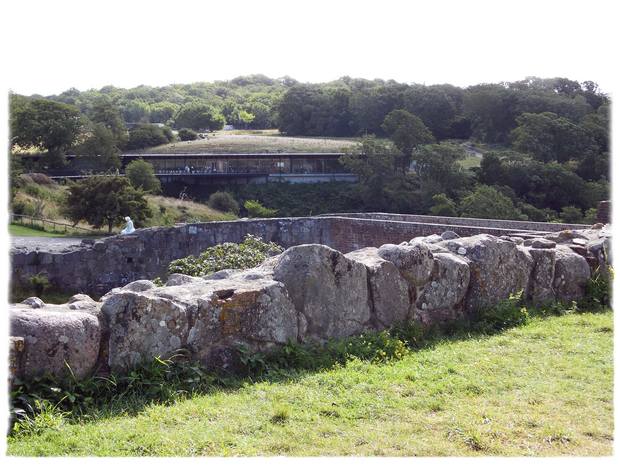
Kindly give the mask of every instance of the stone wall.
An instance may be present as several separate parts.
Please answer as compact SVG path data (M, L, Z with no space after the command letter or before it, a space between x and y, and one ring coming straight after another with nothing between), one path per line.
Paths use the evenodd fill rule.
M44 375L65 376L67 363L79 379L99 371L121 372L184 348L195 361L214 369L235 370L241 345L252 353L267 350L292 340L301 343L347 337L369 331L378 331L401 323L416 322L423 326L442 326L475 318L480 309L494 306L520 290L530 302L569 301L581 298L592 272L610 261L610 232L605 228L569 230L529 239L481 234L462 238L453 231L412 238L408 241L364 248L344 254L325 245L307 244L291 247L257 267L246 270L224 270L201 278L177 274L170 276L165 286L159 287L149 280L138 280L112 290L97 301L84 294L75 295L64 305L48 305L34 297L11 307L11 373L22 380ZM333 231L322 237L320 228L337 218L315 224L314 219L245 223L245 230L236 222L213 230L195 225L183 226L184 235L178 237L179 230L162 229L145 232L163 242L185 237L188 243L178 249L197 251L207 242L221 239L220 234L235 241L247 232L267 234L284 241L315 237L337 241ZM140 237L116 238L94 252L104 264L106 250L133 243L127 250L137 250ZM401 223L393 231L386 229L394 238L405 232ZM344 224L355 234L355 222L336 222L340 227Z
M317 217L268 219L202 223L179 226L142 229L131 235L117 236L95 241L86 239L81 245L68 247L64 250L34 250L14 247L11 252L12 260L12 285L27 287L30 276L40 273L46 275L54 288L65 292L84 293L99 297L111 289L139 279L151 279L165 275L167 267L172 260L199 253L206 248L224 242L240 242L248 232L286 247L309 243L323 244L345 253L361 248L389 243L398 243L415 237L441 233L449 229L462 237L478 234L511 235L523 238L568 228L577 229L586 226L439 217L427 217L416 215L352 214L345 217L327 215Z

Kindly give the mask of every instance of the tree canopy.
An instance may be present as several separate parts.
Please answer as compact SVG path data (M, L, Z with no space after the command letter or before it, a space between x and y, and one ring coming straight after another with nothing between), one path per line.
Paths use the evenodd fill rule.
M103 176L94 176L75 183L70 186L65 206L65 211L68 217L76 224L83 219L96 228L107 226L110 233L113 227L122 224L125 216L130 216L136 225L145 220L151 214L142 191L132 187L130 181L126 178L118 176L109 177Z

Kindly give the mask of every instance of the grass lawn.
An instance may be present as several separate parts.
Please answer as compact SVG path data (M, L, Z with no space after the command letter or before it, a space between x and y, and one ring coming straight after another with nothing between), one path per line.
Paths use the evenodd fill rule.
M55 233L38 229L26 227L27 226L13 224L9 224L9 234L13 236L26 236L49 237L70 237L62 233Z
M482 159L480 157L474 156L470 156L458 161L462 168L467 170L467 169L475 167L479 167Z
M534 320L524 326L490 337L477 336L461 340L446 340L430 348L408 354L398 362L373 364L356 360L321 372L287 372L273 379L194 396L166 406L151 404L142 408L135 414L99 414L78 423L65 419L34 434L24 434L8 437L8 455L45 455L343 455L438 456L487 455L611 455L613 435L613 328L612 312L594 314L575 314Z
M303 137L288 137L275 134L230 134L226 132L219 132L205 140L199 139L194 141L176 142L139 151L145 153L249 153L272 152L340 152L345 148L353 146L357 143L350 139Z

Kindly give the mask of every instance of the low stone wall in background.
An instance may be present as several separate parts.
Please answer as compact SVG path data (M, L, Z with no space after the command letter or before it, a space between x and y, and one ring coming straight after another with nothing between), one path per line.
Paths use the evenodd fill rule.
M578 229L586 226L542 223L382 214L352 214L346 217L330 216L229 221L191 224L174 227L161 227L141 229L130 235L112 237L99 240L84 240L81 245L70 246L63 250L34 250L14 247L11 251L12 273L12 285L27 288L31 276L39 274L45 275L54 289L69 293L82 293L99 296L114 288L139 279L152 279L165 276L168 265L172 260L198 254L208 247L224 242L240 242L246 234L252 234L285 247L309 243L326 245L343 253L370 246L376 247L386 243L399 243L415 237L441 233L449 229L462 237L484 233L499 236L506 235L526 238L563 229Z

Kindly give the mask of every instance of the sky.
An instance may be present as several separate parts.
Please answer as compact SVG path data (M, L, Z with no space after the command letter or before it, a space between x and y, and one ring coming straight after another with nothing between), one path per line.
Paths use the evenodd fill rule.
M110 85L124 87L232 79L239 75L259 73L275 78L287 75L304 82L324 82L343 76L390 79L428 84L443 83L465 86L480 83L518 80L527 76L556 77L597 81L604 91L610 92L615 82L611 43L616 41L617 18L613 0L574 1L570 0L509 0L355 1L341 0L285 1L271 0L199 1L61 0L47 1L23 0L1 2L6 69L1 72L7 88L21 94L56 94L73 87L82 90Z

